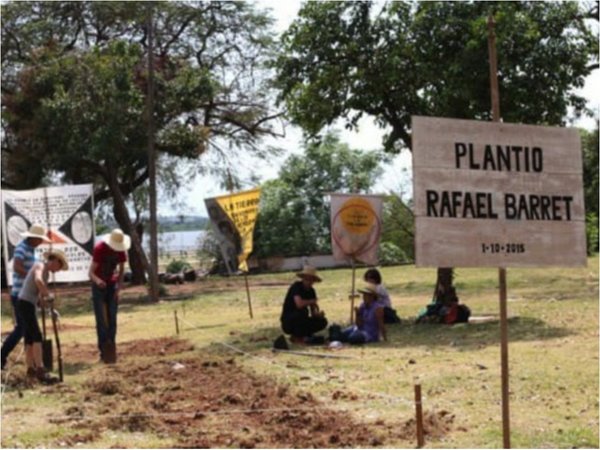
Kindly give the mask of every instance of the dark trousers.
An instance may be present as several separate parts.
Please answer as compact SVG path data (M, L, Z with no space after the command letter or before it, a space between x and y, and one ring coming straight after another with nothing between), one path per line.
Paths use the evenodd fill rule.
M98 347L101 353L104 342L116 342L117 320L118 303L115 298L115 284L107 284L106 289L101 289L96 284L92 284L92 299L96 323Z
M42 334L38 322L36 312L36 305L24 300L19 300L17 305L23 324L23 333L25 344L30 345L37 342L42 343Z
M281 323L283 331L287 334L300 337L311 336L315 333L320 331L326 328L328 321L323 317L310 317L299 312L282 319Z
M16 322L15 326L12 332L8 335L1 348L1 360L2 368L5 366L8 356L20 341L23 335L23 324L18 307L18 297L11 295L10 299L14 313Z

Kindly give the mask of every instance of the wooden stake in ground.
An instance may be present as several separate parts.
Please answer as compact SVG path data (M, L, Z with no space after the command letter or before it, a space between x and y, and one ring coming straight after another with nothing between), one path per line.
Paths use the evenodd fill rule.
M249 311L250 318L253 319L253 315L251 299L249 285L247 274L248 273L244 272L244 277L246 290L248 303Z
M499 268L499 295L501 346L501 369L502 403L503 439L503 444L504 448L511 448L510 439L510 420L509 397L509 377L508 354L508 336L507 313L506 298L507 300L506 272L506 268ZM488 48L489 56L492 116L494 122L500 122L500 111L499 94L497 74L497 64L494 23L493 14L488 17Z
M174 319L175 323L176 333L178 335L180 334L178 322L177 310L174 310Z
M422 405L421 386L417 384L414 386L415 394L415 404L416 424L417 444L417 448L422 448L424 445L424 433L423 422Z

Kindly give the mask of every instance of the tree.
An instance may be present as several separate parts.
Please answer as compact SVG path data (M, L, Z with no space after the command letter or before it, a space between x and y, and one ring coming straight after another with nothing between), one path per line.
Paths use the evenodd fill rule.
M2 90L3 94L2 185L20 189L38 186L50 174L59 174L66 183L94 182L96 203L111 198L115 218L124 231L134 236L134 246L146 269L148 264L135 233L125 201L148 179L145 112L146 80L146 43L145 14L148 4L120 2L17 2L3 5L2 36ZM265 62L269 58L272 39L269 30L271 19L248 4L240 2L152 2L156 24L155 65L155 102L156 149L164 165L159 174L165 184L188 182L191 173L181 174L173 161L182 159L195 160L208 149L224 156L240 150L264 154L257 145L262 135L276 134L272 121L279 115L271 112L269 91L265 86Z
M411 115L419 115L488 120L491 116L487 46L487 17L491 12L495 14L502 119L508 122L555 125L563 125L569 106L578 115L585 110L585 100L572 91L581 85L594 66L590 61L597 61L597 38L584 23L585 14L576 2L388 2L377 12L370 1L356 2L308 2L303 5L297 18L283 36L283 52L278 59L276 84L280 91L279 100L286 103L289 116L311 136L316 136L324 127L342 117L348 128L354 128L362 115L371 115L379 125L392 129L384 138L384 150L395 153L411 147ZM442 279L452 280L447 273Z
M381 240L381 244L391 244L398 248L403 256L402 262L410 261L414 261L414 216L409 205L404 202L399 195L393 193L385 199L383 206L383 226Z
M586 226L588 241L588 253L591 254L598 251L599 239L599 182L599 131L597 126L596 129L592 131L581 130L583 166L583 173L584 195L586 210Z
M368 193L382 172L380 164L384 159L382 154L375 152L367 153L352 149L346 144L342 143L336 134L327 133L320 142L313 142L306 144L303 155L293 155L285 161L279 173L278 179L266 182L262 187L260 212L255 231L255 255L260 257L277 256L293 256L331 252L330 233L330 209L325 197L330 192Z

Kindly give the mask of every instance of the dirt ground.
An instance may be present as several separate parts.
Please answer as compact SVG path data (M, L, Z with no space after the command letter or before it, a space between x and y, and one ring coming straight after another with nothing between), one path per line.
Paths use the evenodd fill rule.
M233 358L195 354L189 341L170 338L162 338L119 343L119 363L92 377L84 383L81 403L67 407L49 421L69 426L75 433L54 443L56 447L84 446L94 441L108 430L142 431L175 440L178 448L311 448L380 447L398 439L413 440L415 435L414 418L398 424L380 420L368 423L360 423L347 410L335 407L338 399L360 403L369 401L355 393L335 391L328 403L317 400L310 393L296 390L267 378L248 373L238 366ZM425 434L433 438L441 438L453 428L454 417L446 411L425 413ZM92 345L65 346L70 362L90 363L97 360L97 349ZM44 394L60 396L74 390L65 383L44 388ZM18 389L29 389L27 380L15 374L10 384Z

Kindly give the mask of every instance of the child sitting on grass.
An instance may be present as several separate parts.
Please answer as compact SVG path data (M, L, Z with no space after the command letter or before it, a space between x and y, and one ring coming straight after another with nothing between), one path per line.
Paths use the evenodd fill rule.
M385 342L387 338L384 320L384 305L380 300L377 292L376 285L368 283L363 289L359 289L358 292L363 294L363 302L359 307L355 308L356 324L349 327L337 333L333 325L330 329L330 340L338 340L342 342L347 342L351 344L360 344L379 341L381 336Z
M378 293L379 299L384 305L384 323L399 323L401 321L396 312L392 307L390 297L386 289L382 283L382 278L380 273L376 268L372 268L365 271L364 278L365 282L370 283L375 285Z

